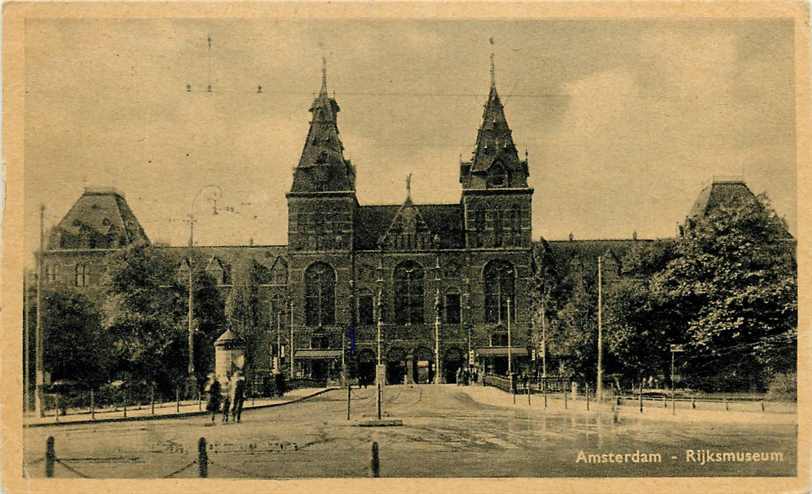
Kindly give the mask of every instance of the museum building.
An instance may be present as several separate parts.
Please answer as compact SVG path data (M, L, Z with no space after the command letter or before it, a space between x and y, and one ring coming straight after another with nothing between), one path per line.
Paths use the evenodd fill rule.
M531 227L533 189L528 186L529 162L519 156L493 78L470 160L459 163L460 201L452 204L414 204L408 188L400 205L361 205L355 192L357 167L345 157L338 126L339 104L329 94L324 76L321 88L310 107L310 125L288 195L288 245L197 246L155 246L175 251L181 260L192 256L201 260L192 269L205 269L224 293L242 283L255 282L263 320L256 325L263 330L241 336L254 342L248 359L254 376L280 369L296 378L337 379L348 358L355 361L359 373L372 378L377 358L386 363L388 383L430 383L437 372L441 381L453 383L458 368L471 364L481 372L505 374L510 353L514 369L527 367L539 343L533 336L532 297L534 274L534 248L552 249L590 263L599 255L610 254L607 270L617 272L620 257L633 244L643 239L579 241L533 242ZM121 193L112 189L88 188L49 235L43 261L45 286L69 286L91 293L101 294L105 256L133 245L151 242ZM706 202L730 189L753 196L742 181L714 182L699 199ZM183 260L178 267L180 277L191 267Z

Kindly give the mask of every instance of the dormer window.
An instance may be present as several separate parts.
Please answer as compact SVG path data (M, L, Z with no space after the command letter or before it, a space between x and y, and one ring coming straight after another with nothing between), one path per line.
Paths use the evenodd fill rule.
M496 188L506 187L508 183L508 175L506 170L501 164L497 162L491 168L489 172L488 179L488 186Z

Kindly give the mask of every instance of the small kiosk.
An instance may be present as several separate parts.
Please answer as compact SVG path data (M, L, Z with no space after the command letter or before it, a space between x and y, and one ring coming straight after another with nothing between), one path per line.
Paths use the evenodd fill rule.
M235 333L228 328L214 343L215 351L215 372L217 379L221 382L230 377L237 370L244 371L245 359L245 342Z

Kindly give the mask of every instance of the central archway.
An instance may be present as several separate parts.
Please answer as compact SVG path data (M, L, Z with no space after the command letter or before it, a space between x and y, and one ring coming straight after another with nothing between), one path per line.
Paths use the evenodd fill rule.
M425 384L433 382L434 366L434 354L429 348L423 347L417 347L413 353L413 377L416 384Z

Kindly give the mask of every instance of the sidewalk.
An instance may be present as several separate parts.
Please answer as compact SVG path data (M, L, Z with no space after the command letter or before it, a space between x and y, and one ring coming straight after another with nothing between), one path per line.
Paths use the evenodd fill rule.
M662 401L655 402L647 400L644 403L644 410L641 414L638 402L624 401L617 409L618 419L631 419L688 422L694 421L705 422L781 424L798 424L798 415L790 405L772 403L768 406L775 411L754 411L703 409L703 404L697 402L697 408L693 410L689 402L677 402L676 414L673 414L670 400L667 408L663 406ZM511 394L490 386L472 385L456 388L463 391L472 399L482 404L501 407L506 407L545 412L543 394L532 394L529 406L526 394L516 394L515 405ZM582 395L576 400L568 399L566 410L562 394L548 395L546 411L555 413L592 414L610 415L615 413L610 402L599 404L590 399L590 410L586 411L586 401Z
M48 410L46 417L37 417L32 413L26 413L23 418L24 427L38 427L131 421L162 419L206 414L206 402L190 401L180 401L179 407L175 402L155 404L154 415L149 404L127 409L125 418L123 409L95 409L95 419L91 417L90 411L78 412L71 412L66 415L56 417L53 410ZM243 410L258 409L280 406L298 402L319 395L337 388L301 388L287 392L283 398L246 398Z

